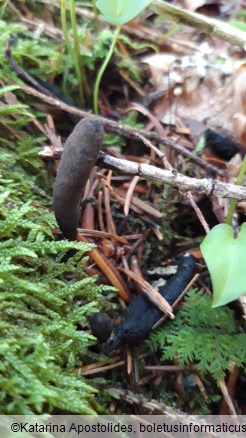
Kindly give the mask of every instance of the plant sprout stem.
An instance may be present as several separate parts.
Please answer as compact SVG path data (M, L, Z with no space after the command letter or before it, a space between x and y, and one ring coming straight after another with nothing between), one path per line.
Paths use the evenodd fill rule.
M95 32L97 35L99 31L99 27L98 10L96 4L96 0L94 0L92 1L94 16L94 24Z
M237 201L236 199L232 199L225 221L225 223L230 225L237 203ZM243 179L245 175L246 171L246 155L245 155L240 169L236 183L236 185L242 185Z
M91 97L90 96L90 89L87 82L85 74L84 67L80 50L79 39L77 29L77 24L75 8L75 4L74 0L70 0L70 17L72 28L73 33L74 45L75 56L77 60L80 72L80 79L82 83L82 87L85 92L87 98Z
M9 0L5 0L5 1L2 6L1 8L0 15L0 19L3 19L3 17L5 13L7 6L9 2Z
M94 105L94 113L98 115L98 98L99 88L101 81L103 75L112 56L113 52L115 46L121 29L121 25L117 25L109 51L98 73L95 84L94 93L94 97L93 101Z
M81 74L78 62L78 59L77 59L74 51L72 46L70 42L67 28L66 11L66 0L61 0L61 21L64 38L67 49L70 56L72 60L76 73L79 85L79 93L81 102L81 106L84 106L85 102L84 95L81 78Z

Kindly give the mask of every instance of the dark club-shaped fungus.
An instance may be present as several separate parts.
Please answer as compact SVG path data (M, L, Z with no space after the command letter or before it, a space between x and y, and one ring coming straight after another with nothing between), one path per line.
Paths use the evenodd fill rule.
M73 131L66 141L59 166L55 182L53 194L53 203L55 216L60 228L63 233L64 237L70 240L76 240L77 232L77 228L79 224L79 206L80 200L91 171L98 158L99 152L103 142L103 128L98 120L92 117L87 117L76 125Z
M115 348L123 342L134 343L147 335L158 321L163 315L163 313L149 301L145 295L142 294L133 300L123 314L122 322L116 328L113 339L109 346L109 351ZM175 264L177 265L177 272L165 285L158 288L159 292L167 301L171 305L175 302L192 278L195 268L195 260L193 256L186 253L184 256L178 258Z

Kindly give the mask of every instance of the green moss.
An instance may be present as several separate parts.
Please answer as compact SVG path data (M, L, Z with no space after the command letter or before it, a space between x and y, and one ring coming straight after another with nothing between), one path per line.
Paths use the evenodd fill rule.
M53 214L43 209L39 209L22 200L31 190L23 179L20 183L17 166L11 180L9 171L3 170L0 193L0 314L0 334L1 338L0 351L0 413L26 414L36 412L66 411L76 413L93 413L91 399L96 390L72 371L74 366L78 367L83 364L83 357L88 355L87 346L94 344L94 338L85 332L83 327L87 327L87 316L95 311L101 293L104 288L95 284L96 279L87 277L83 271L82 265L86 259L85 253L91 248L91 244L83 244L78 242L56 241L52 235L51 230L55 225ZM79 251L66 263L62 262L62 257L68 249L75 249ZM74 273L74 280L66 281L65 272ZM17 175L17 182L14 188L15 175ZM78 330L78 322L82 328Z
M91 382L79 375L79 368L90 360L91 354L88 347L95 343L95 339L87 333L88 327L88 316L102 308L101 296L106 287L97 284L97 279L88 277L84 272L83 267L92 245L58 240L51 231L57 226L53 213L51 196L53 180L49 180L37 153L48 141L33 123L39 117L39 113L26 104L16 103L9 105L6 101L7 93L14 93L25 102L26 96L21 94L17 87L11 85L16 79L14 73L10 71L6 61L2 54L2 69L1 78L5 84L0 93L1 104L0 145L0 343L0 414L67 413L93 414L98 409L94 399L97 390ZM51 55L42 48L48 47L43 40L39 42L39 46L34 49L36 58L32 60L32 52L28 48L28 42L23 40L19 49L23 54L27 51L29 60L35 61L37 68L44 65L50 75L47 64ZM23 27L5 23L4 33L0 38L1 53L3 53L6 39L12 28ZM65 263L63 257L68 250L76 250L76 254Z
M174 321L171 321L162 328L151 334L149 344L153 350L160 348L162 353L162 361L178 359L180 367L190 363L196 363L199 372L203 375L208 374L217 381L225 377L226 372L230 371L233 365L246 368L246 355L245 351L246 335L236 323L233 311L226 307L211 309L211 304L212 298L206 295L201 295L197 290L193 290L187 296L185 305L178 313Z

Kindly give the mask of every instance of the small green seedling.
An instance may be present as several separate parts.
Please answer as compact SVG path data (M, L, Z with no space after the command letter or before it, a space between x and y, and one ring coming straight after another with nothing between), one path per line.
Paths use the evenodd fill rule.
M121 29L122 25L135 18L139 14L150 4L152 0L140 0L136 1L132 0L97 0L96 5L99 10L103 16L105 20L111 24L116 25L115 33L107 56L104 61L98 73L95 84L94 93L94 113L98 115L98 96L100 83L103 75L110 60Z
M79 39L78 35L74 0L69 0L70 21L71 21L73 36L73 47L70 41L67 24L66 10L67 8L67 0L61 0L61 6L60 10L61 14L61 21L63 33L64 38L67 49L75 69L76 74L78 82L80 101L81 106L84 107L85 105L85 92L88 98L89 93L89 89L84 70L83 62L81 56L79 45Z
M204 149L205 145L205 139L203 135L198 142L195 148L194 152L196 155L200 155L198 154Z
M237 237L235 239L232 227L227 224L220 224L214 227L202 242L201 246L201 250L211 276L214 294L212 307L218 307L226 304L238 298L242 295L246 293L246 259L245 255L246 251L246 223L244 223Z

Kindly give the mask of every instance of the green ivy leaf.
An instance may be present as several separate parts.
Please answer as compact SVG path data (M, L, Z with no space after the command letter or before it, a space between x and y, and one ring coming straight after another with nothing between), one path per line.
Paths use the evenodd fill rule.
M126 23L134 18L139 14L150 4L152 0L136 0L138 1L132 0L97 0L96 5L106 21L112 24L117 25L122 25Z
M236 239L234 236L233 230L228 224L220 224L216 226L210 231L201 244L201 250L211 276L214 294L212 307L219 307L237 299L246 292L246 224L244 222Z

